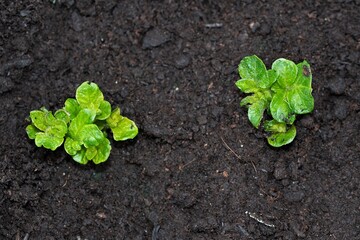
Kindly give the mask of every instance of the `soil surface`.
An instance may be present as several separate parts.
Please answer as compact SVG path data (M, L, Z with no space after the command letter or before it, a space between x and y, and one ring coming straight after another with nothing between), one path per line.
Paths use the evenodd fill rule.
M0 4L0 137L0 239L132 239L318 239L360 239L360 79L360 1L337 0L321 1L215 1L211 0L175 1L58 0L50 1L30 0L22 1L2 0ZM54 152L37 147L26 135L27 118L30 111L44 106L52 111L61 108L66 99L74 96L77 86L85 80L96 82L112 105L120 107L123 114L136 122L140 131L136 140L112 143L112 153L105 164L83 166L73 161L61 147ZM257 54L269 67L275 59L282 57L298 62L306 59L312 65L315 111L296 120L298 135L293 143L280 149L270 148L261 130L254 129L248 121L246 110L238 105L244 96L234 85L238 77L237 66L243 56Z

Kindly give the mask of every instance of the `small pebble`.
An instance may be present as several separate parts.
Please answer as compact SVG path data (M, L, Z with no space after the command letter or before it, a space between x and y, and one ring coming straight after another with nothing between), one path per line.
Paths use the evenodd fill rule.
M182 69L188 66L190 62L190 58L188 56L184 55L181 55L177 57L175 61L175 64L176 68L181 69Z
M146 33L143 40L142 48L145 49L149 49L160 46L161 45L169 41L170 39L168 33L162 30L155 28L153 29L152 29L147 32Z

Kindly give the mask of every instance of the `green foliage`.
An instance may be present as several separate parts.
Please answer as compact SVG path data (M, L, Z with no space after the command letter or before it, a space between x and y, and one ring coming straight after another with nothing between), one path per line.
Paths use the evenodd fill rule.
M240 105L248 107L248 116L249 120L255 128L259 127L266 110L273 119L264 123L264 131L271 133L267 140L271 146L278 147L291 143L296 135L296 129L293 124L297 114L304 114L312 112L314 107L314 102L311 85L312 81L312 76L309 63L305 61L297 64L289 60L282 58L276 60L272 65L271 69L267 70L264 63L256 55L248 56L241 60L238 70L241 79L236 82L236 86L243 92L252 94L241 100Z
M110 154L111 148L110 141L107 139L106 130L110 128L116 141L123 141L129 139L133 139L138 133L138 128L134 122L120 114L120 108L115 108L112 112L110 103L104 99L104 97L98 86L94 83L85 82L80 85L76 91L76 99L70 98L66 100L63 108L56 111L54 115L49 111L44 108L30 112L30 116L31 124L27 126L26 131L30 139L34 139L36 146L54 150L63 144L66 152L77 162L81 164L85 164L92 160L96 164L106 161Z

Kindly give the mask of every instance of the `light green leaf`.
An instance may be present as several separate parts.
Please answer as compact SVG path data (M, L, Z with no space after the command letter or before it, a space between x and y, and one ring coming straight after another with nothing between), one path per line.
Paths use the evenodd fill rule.
M64 144L64 148L67 153L72 156L75 155L76 155L77 152L81 150L81 144L77 141L69 137L67 137Z
M42 131L45 131L48 125L46 122L46 117L45 117L48 112L47 110L35 110L30 112L30 118L35 127Z
M96 156L97 152L97 148L95 147L90 147L86 149L86 151L85 155L87 159L91 160Z
M280 58L275 61L272 65L272 69L276 71L278 75L279 76L277 81L282 87L291 86L295 81L297 76L298 68L295 63L289 60L282 58Z
M36 135L35 139L35 143L37 147L39 147L43 146L43 147L54 151L56 149L60 146L61 146L64 140L64 138L63 137L59 137L55 135L49 134L42 132L38 132Z
M82 109L78 114L71 122L69 128L69 133L71 137L77 140L80 140L79 133L84 126L88 124L92 124L94 120L96 115L95 111L88 109Z
M254 80L250 79L241 79L236 82L236 85L242 92L247 93L252 93L258 91L258 87L256 86L256 82Z
M86 150L84 147L74 155L73 158L75 161L81 164L87 164L89 160L86 157Z
M99 112L96 117L96 119L100 120L104 120L108 118L110 116L111 112L111 105L107 100L106 102L105 100L101 102L99 108Z
M255 55L251 55L253 56L248 56L243 58L240 63L238 67L239 74L242 79L251 79L255 81L257 86L261 88L266 88L270 87L272 79L269 79L267 72L266 67L262 60Z
M288 92L289 103L290 107L294 113L299 114L303 114L310 113L314 108L314 99L311 93L312 90L308 88L302 86L296 87L298 88L293 89Z
M273 119L274 120L265 121L264 125L264 129L266 132L279 133L285 133L287 130L287 125L286 123L278 122L277 121Z
M88 148L92 146L96 146L100 144L100 143L105 137L102 131L94 124L87 124L82 127L77 136L87 149Z
M27 126L26 129L27 134L30 139L35 139L37 133L41 131L32 124L31 124Z
M65 123L69 123L70 121L70 116L68 112L63 109L60 109L56 111L54 115L56 119L58 119L64 121Z
M274 147L280 147L284 145L288 144L292 142L296 136L296 129L294 125L292 125L289 130L288 130L285 132L280 132L272 134L271 136L267 138L269 144Z
M99 88L97 84L94 83L84 82L77 88L76 93L76 98L79 104L82 108L88 108L97 111L101 103L104 99L103 95Z
M298 64L297 63L298 71L296 81L296 85L305 87L311 89L312 81L312 75L310 66L308 62L306 61L304 61Z
M240 106L245 106L250 107L248 106L254 103L259 100L255 95L250 95L252 96L248 96L244 98L240 101Z
M270 111L273 118L279 122L286 122L284 123L290 122L293 118L293 114L289 106L286 92L277 92L273 97L273 98L270 104Z
M69 114L71 120L75 118L80 110L81 110L81 108L79 104L76 99L72 98L68 98L65 102L65 108L64 106L65 111Z
M111 149L110 141L106 138L104 138L104 141L99 144L101 145L97 146L97 151L96 155L92 158L92 161L96 164L98 164L104 162L108 159L109 155L110 155Z
M266 101L262 100L261 100L254 103L249 107L248 112L248 117L250 121L255 128L258 128L263 117L263 114L267 106Z
M123 117L120 122L119 121L117 125L115 128L111 128L111 129L113 133L114 140L119 141L123 141L129 139L133 139L138 133L138 129L135 123L131 120L125 117Z
M123 117L122 115L121 117L120 111L120 107L119 109L118 107L114 109L109 117L109 118L106 119L106 121L110 128L114 128L116 127L118 123Z

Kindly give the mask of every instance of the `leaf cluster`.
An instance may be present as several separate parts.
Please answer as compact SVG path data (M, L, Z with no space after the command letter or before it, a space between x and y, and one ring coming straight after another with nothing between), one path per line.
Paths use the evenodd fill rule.
M253 54L242 59L238 67L240 78L235 84L242 92L251 94L241 100L240 105L248 107L248 117L250 121L255 128L259 127L266 111L273 119L264 122L264 130L271 134L267 139L269 144L275 147L279 147L291 143L296 135L296 129L293 124L296 118L296 115L310 113L314 107L314 102L311 85L312 81L312 76L309 63L305 61L297 64L287 59L281 58L273 62L271 69L268 70L262 60Z
M30 116L31 124L27 126L26 131L30 139L34 139L36 146L49 149L53 151L63 144L66 152L77 162L81 164L85 164L92 160L96 164L106 161L110 155L111 147L109 139L108 141L106 130L110 128L116 141L123 141L129 139L133 139L138 133L138 129L135 123L131 120L121 115L119 107L112 110L111 104L105 100L103 94L96 83L83 82L76 90L76 98L70 98L65 101L64 107L53 113L44 108L30 112Z

